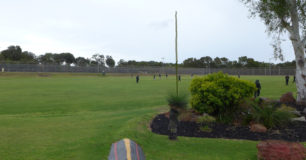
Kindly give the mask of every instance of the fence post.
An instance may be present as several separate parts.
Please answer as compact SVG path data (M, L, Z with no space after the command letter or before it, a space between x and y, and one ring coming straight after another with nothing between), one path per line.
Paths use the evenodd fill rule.
M266 66L265 68L265 77L266 75Z
M271 70L271 64L270 67L270 77L272 75Z

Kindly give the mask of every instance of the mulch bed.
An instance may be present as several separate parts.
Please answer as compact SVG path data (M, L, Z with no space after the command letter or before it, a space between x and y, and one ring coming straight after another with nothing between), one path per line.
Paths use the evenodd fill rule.
M266 139L283 140L297 142L306 142L306 122L293 122L286 127L282 128L276 128L268 130L266 133L259 133L251 132L249 126L237 126L229 125L218 123L210 124L212 131L210 132L204 132L200 130L200 124L193 122L185 121L187 122L181 121L178 127L178 136L195 137L219 138L234 139L258 140L268 140ZM165 114L159 114L152 120L151 126L152 132L164 135L168 135L169 131L168 130L169 118L166 117Z

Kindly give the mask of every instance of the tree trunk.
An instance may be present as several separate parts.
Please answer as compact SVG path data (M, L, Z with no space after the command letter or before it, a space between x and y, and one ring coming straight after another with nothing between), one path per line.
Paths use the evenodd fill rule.
M292 41L293 46L295 54L296 64L296 79L297 97L297 103L299 104L306 105L306 71L305 62L304 51L304 47L296 42Z
M170 132L169 133L169 139L172 140L176 140L177 138L177 132L178 122L178 118L179 112L175 109L171 108L170 111L169 119L169 123L168 128Z
M300 31L298 14L297 9L297 4L296 0L287 0L290 4L290 9L289 9L291 17L291 22L292 26L288 27L288 29L287 29L290 34L290 39L292 43L294 50L296 62L296 78L297 98L297 103L299 104L306 105L306 77L305 58L304 53L305 51L303 41L304 41L304 37L303 36L301 41Z

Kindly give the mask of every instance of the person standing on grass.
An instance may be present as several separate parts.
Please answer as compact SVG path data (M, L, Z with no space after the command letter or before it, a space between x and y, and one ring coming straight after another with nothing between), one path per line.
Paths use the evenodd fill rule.
M289 77L288 75L287 75L285 76L286 84L288 87Z
M161 78L161 74L159 72L159 78Z
M153 79L155 80L156 76L154 73Z
M178 78L179 81L181 81L181 75L179 75Z
M136 83L139 83L139 75L137 75L136 78Z
M240 73L238 71L238 78L240 78Z
M259 81L260 80L257 80L255 81L256 89L254 96L255 98L260 96L261 85Z
M297 82L296 81L296 76L294 75L292 84L293 83Z
M168 75L166 72L166 80L168 76Z

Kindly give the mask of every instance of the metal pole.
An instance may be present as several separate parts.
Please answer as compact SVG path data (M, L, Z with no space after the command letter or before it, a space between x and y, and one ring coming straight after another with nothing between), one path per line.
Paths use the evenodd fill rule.
M271 63L270 66L270 77L272 75L271 70Z
M161 73L164 74L165 74L165 72L164 59L166 58L162 57L161 60L162 60Z
M176 60L176 93L178 97L178 48L177 44L178 38L177 23L177 11L175 11L175 46Z

